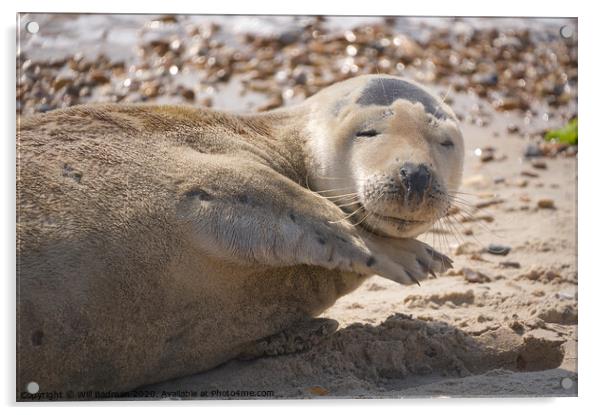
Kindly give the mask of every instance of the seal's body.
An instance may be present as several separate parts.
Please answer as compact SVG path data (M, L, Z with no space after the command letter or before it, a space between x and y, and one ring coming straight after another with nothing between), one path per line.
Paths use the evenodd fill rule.
M144 385L209 369L231 358L294 351L298 346L279 343L274 335L297 327L309 336L335 328L323 320L310 320L356 287L369 275L378 274L401 283L411 283L450 266L449 259L411 238L445 214L449 202L443 196L457 187L461 166L461 140L453 114L427 94L417 97L413 84L393 77L362 77L333 85L298 106L256 115L234 115L210 110L168 106L103 105L74 107L22 120L18 144L17 203L18 339L17 388L20 395L30 381L40 384L40 392L125 391ZM398 97L380 96L373 81L389 83L384 90ZM427 127L431 117L448 124ZM448 141L457 146L452 155Z

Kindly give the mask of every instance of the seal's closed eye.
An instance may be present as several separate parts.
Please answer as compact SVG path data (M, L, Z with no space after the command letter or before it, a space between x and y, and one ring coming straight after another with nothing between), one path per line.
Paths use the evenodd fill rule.
M379 132L374 129L369 129L367 130L363 130L356 133L356 136L359 137L373 137L380 134Z
M454 146L454 142L448 139L440 143L440 145L446 148L453 148Z

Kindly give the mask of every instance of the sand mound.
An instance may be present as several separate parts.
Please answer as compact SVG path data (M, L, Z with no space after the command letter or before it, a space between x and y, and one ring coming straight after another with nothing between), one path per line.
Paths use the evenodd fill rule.
M563 341L555 332L538 328L532 330L526 325L515 327L500 327L475 336L440 321L423 321L404 314L394 314L378 325L353 324L340 330L307 352L249 361L233 361L207 373L156 386L155 390L189 389L196 390L274 390L275 397L336 396L386 396L395 391L403 397L406 388L440 379L471 376L502 368L511 371L527 371L551 369L559 366L564 358ZM434 389L425 389L423 394L412 388L411 395L436 394ZM505 376L513 372L504 371Z

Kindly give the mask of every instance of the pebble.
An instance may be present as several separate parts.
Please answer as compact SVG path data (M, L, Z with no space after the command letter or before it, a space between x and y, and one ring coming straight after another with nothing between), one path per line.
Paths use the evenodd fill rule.
M540 175L536 173L528 170L524 170L520 173L522 176L534 178L538 178L539 176Z
M464 242L457 246L453 253L456 255L466 255L477 254L481 252L482 252L482 248L478 245L472 242Z
M517 269L521 267L521 265L519 262L509 261L503 261L498 263L501 268L513 268Z
M156 82L146 82L141 85L141 91L143 95L147 97L152 98L156 97L159 93L159 84Z
M493 72L489 72L491 73L477 74L473 75L473 82L488 86L493 86L497 85L498 81L498 77L497 73Z
M283 33L278 37L278 42L283 45L289 45L294 43L298 40L299 36L299 33L295 31L287 31Z
M542 199L538 200L537 204L538 208L543 209L556 209L554 200L545 198L547 199Z
M283 103L283 99L281 95L277 95L271 99L266 103L258 108L258 111L267 111L280 107Z
M500 198L494 198L496 199L486 200L488 201L479 202L474 205L477 209L482 209L491 206L499 204L504 203L504 200Z
M558 292L560 293L556 293L556 297L562 300L571 300L575 298L573 294L562 292Z
M577 154L578 150L578 146L569 146L565 152L564 154L568 157L573 157Z
M49 104L44 103L37 106L36 110L41 113L49 111L53 109Z
M518 320L514 320L507 325L514 331L519 333L523 333L525 328L523 324Z
M460 218L460 222L464 223L481 221L481 220L486 222L489 223L493 222L495 219L492 215L473 215L475 216L465 217Z
M483 189L489 187L489 180L486 176L482 175L475 175L467 178L463 180L463 185L469 187L471 187L477 189Z
M529 182L528 180L524 179L520 179L515 182L515 183L517 187L523 188L528 186Z
M74 82L72 78L62 77L59 78L58 78L54 81L53 86L54 91L58 91L59 90L65 86L70 85Z
M461 269L466 281L470 283L483 283L490 282L492 281L490 277L480 271L474 270L471 268L465 267Z
M517 280L526 279L534 281L549 282L560 282L562 279L561 275L556 272L555 270L538 266L532 266L527 272L521 274L516 277Z
M109 78L104 72L99 70L95 70L90 73L90 78L94 83L99 84L105 84L110 82Z
M486 147L484 148L475 150L480 156L480 161L482 162L486 162L493 161L495 157L495 148L491 147Z
M206 97L202 99L201 98L200 104L203 106L208 107L212 107L213 105L213 101L211 97Z
M529 143L525 148L524 152L523 153L524 157L529 158L536 157L540 157L544 154L543 153L538 145L534 143Z
M531 162L531 166L534 168L539 169L547 169L547 165L545 161L541 160L535 160Z
M508 254L511 250L511 247L509 246L498 244L489 244L487 248L487 252L494 255L500 255L504 256Z
M195 98L195 94L193 90L189 89L183 89L181 93L184 98L188 101L194 101Z
M536 290L532 292L532 295L536 297L544 297L546 295L545 291L541 290Z

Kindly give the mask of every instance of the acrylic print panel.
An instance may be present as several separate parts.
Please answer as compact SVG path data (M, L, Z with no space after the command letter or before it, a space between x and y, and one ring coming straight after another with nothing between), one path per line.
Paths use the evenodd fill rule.
M364 398L437 397L577 396L577 290L576 203L577 109L577 19L479 18L45 14L18 15L17 98L17 400Z

